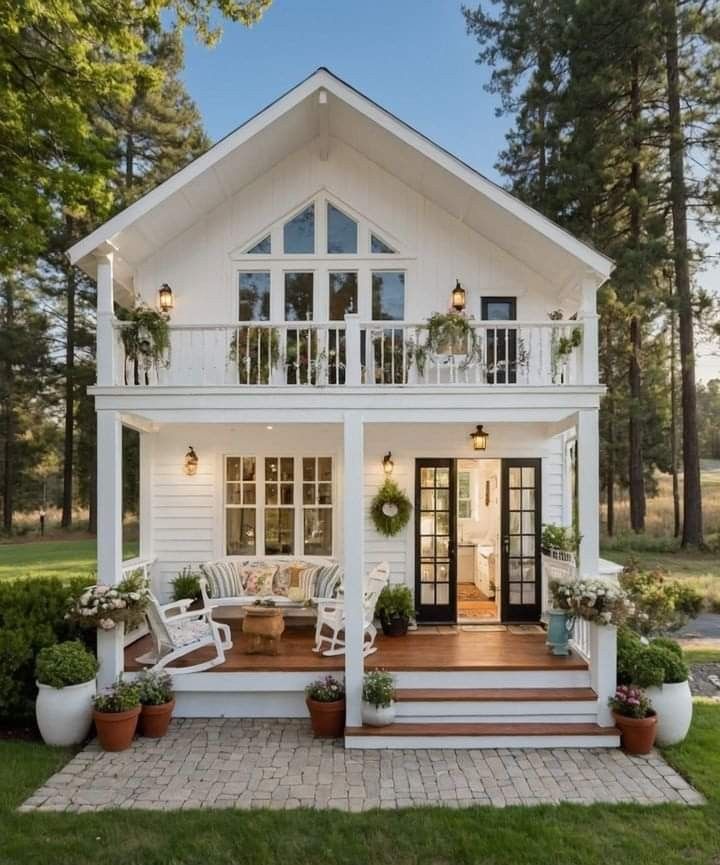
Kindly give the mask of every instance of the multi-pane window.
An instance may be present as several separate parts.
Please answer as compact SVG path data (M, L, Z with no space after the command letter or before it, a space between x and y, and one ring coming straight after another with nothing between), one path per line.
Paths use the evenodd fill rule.
M226 555L254 555L256 551L257 502L256 461L255 457L229 457L226 461L225 501L226 507Z
M357 312L358 306L358 281L356 272L336 272L329 272L329 321L340 321L344 319L345 314Z
M268 234L254 245L253 247L247 250L246 254L251 255L270 255L272 251L271 236Z
M311 254L315 252L315 213L314 204L311 204L283 225L283 245L285 254Z
M371 233L370 250L372 254L394 254L395 250L389 246L386 242L373 233Z
M333 462L331 457L301 457L271 456L263 457L226 457L225 507L226 515L226 555L308 555L331 556L333 551Z
M459 471L457 477L457 492L458 506L457 517L463 519L472 519L471 473L467 471Z
M329 556L332 551L332 508L333 502L332 459L328 457L304 457L302 461L303 521L303 536L304 550L305 554Z
M285 277L285 321L308 321L313 319L314 303L314 274L310 272L286 272Z
M332 254L357 254L358 223L328 202L327 209L327 253Z
M239 287L239 311L238 320L243 321L268 321L270 317L270 272L263 271L259 272L240 272L238 277Z
M401 271L372 271L372 321L389 320L403 320L404 316L405 292L405 274Z

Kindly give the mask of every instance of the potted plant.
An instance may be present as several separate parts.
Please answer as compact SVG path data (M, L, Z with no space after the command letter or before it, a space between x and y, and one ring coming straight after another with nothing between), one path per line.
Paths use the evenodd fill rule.
M337 738L343 735L345 723L345 692L344 683L329 675L324 678L314 681L305 688L306 702L310 715L313 734L318 737Z
M365 674L363 685L362 719L364 724L375 726L383 726L393 723L395 716L394 698L395 694L393 677L391 673L380 670L374 670Z
M650 753L655 741L657 725L657 716L648 697L640 688L630 685L619 685L615 694L609 701L616 724L621 733L623 747L628 753L638 755Z
M470 317L451 308L447 313L435 313L427 319L427 323L423 329L418 328L415 339L408 347L408 353L414 362L420 375L424 375L425 367L428 356L458 355L465 356L460 368L468 367L479 353L479 347L476 332ZM424 331L424 341L421 339Z
M172 588L172 601L177 602L183 600L190 599L194 602L199 601L201 597L200 582L200 576L190 567L186 565L171 582Z
M680 646L672 639L658 638L644 646L638 637L639 648L635 648L632 653L629 672L635 682L644 688L657 713L657 744L664 746L680 743L687 735L692 719L693 709L692 698L688 678L688 668L683 658Z
M409 622L414 612L412 597L409 587L403 585L384 586L379 596L376 607L376 613L380 620L384 634L388 636L403 636L407 634Z
M141 709L139 688L137 684L119 680L113 687L95 696L93 716L101 746L106 751L121 751L127 749L131 744L135 734Z
M48 746L68 746L81 743L88 735L92 720L92 703L96 690L95 678L98 668L97 658L79 641L69 641L44 648L39 653L36 662L36 681L38 689L36 704L36 720L43 740Z
M129 574L115 586L101 584L88 587L78 596L72 599L66 618L85 628L100 628L104 630L112 630L120 623L124 623L130 629L142 622L145 610L150 602L150 591L141 570Z
M141 736L153 738L163 737L167 732L175 705L175 700L172 685L172 677L167 672L155 672L147 671L140 674L136 682L139 689L139 696L141 707L138 729Z
M154 368L156 372L162 365L167 366L170 346L169 316L144 304L139 304L124 317L126 322L120 331L125 354L125 384L129 384L128 379L127 361L132 365L133 375L133 383L137 385L141 384L141 368L143 373L144 384L148 386L150 379L150 370Z

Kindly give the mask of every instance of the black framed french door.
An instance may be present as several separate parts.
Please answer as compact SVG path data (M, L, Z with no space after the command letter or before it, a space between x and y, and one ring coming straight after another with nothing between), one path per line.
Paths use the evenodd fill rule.
M455 459L416 459L415 512L416 529L415 536L416 590L415 594L418 622L455 622L457 616L456 539L456 476Z
M502 565L501 576L502 620L509 622L539 621L541 610L541 459L502 459L501 533L502 537Z

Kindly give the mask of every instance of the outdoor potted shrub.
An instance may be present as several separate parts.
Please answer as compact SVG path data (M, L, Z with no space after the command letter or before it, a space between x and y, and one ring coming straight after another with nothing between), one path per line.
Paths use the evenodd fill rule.
M411 590L406 585L388 585L383 588L379 596L376 607L376 613L380 620L384 635L389 636L403 636L407 634L410 619L414 612Z
M141 710L138 727L139 735L152 738L158 738L164 736L167 732L175 705L175 700L172 685L172 677L167 672L151 672L147 671L140 674L136 682L139 689L139 697L141 705Z
M331 676L311 682L305 689L306 703L310 714L313 733L316 737L337 738L343 736L345 724L345 692L344 683Z
M95 696L93 716L100 744L105 751L121 751L130 747L135 734L141 709L139 688L137 684L119 680L113 687Z
M657 743L662 746L666 746L678 743L684 740L688 733L692 719L693 709L692 697L688 679L688 668L682 656L682 650L676 642L669 639L659 638L652 641L637 657L635 665L637 682L646 688L646 692L657 713Z
M629 753L638 755L650 753L655 741L657 725L657 716L648 697L641 689L631 685L622 685L617 688L614 697L610 698L609 702L616 725L621 732L623 748Z
M96 690L95 678L98 668L97 658L79 641L69 641L44 648L39 653L36 662L36 681L38 689L36 704L36 720L44 743L53 746L68 746L81 743L88 735L92 720L92 703Z
M176 602L191 599L193 602L201 600L200 577L189 566L185 566L171 582L172 588L172 601Z
M393 723L395 716L394 693L394 681L391 673L380 670L374 670L365 674L363 685L362 720L364 724L375 726L383 726Z

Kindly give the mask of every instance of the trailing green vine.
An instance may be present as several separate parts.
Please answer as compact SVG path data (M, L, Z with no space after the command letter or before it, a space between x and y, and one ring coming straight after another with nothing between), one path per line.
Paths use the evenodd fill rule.
M388 478L378 491L371 504L370 511L372 520L378 532L385 536L390 537L398 534L408 523L412 512L412 505L409 499L393 480Z
M553 379L556 378L559 372L559 367L572 353L577 348L582 344L583 336L583 332L581 326L574 326L569 335L559 334L553 330L552 339L552 349ZM563 320L563 314L562 310L555 310L549 314L549 318L554 321L559 321Z
M121 337L125 354L125 384L128 384L127 360L131 362L133 369L133 383L139 386L142 371L145 385L150 384L150 370L154 369L156 373L161 366L169 366L170 337L169 332L169 316L144 304L139 304L122 319L129 323L121 329Z
M466 368L480 355L476 332L472 325L472 319L455 311L446 313L436 313L428 318L426 327L416 331L416 338L408 347L420 375L424 374L427 359L429 355L461 355L465 357L459 367Z

